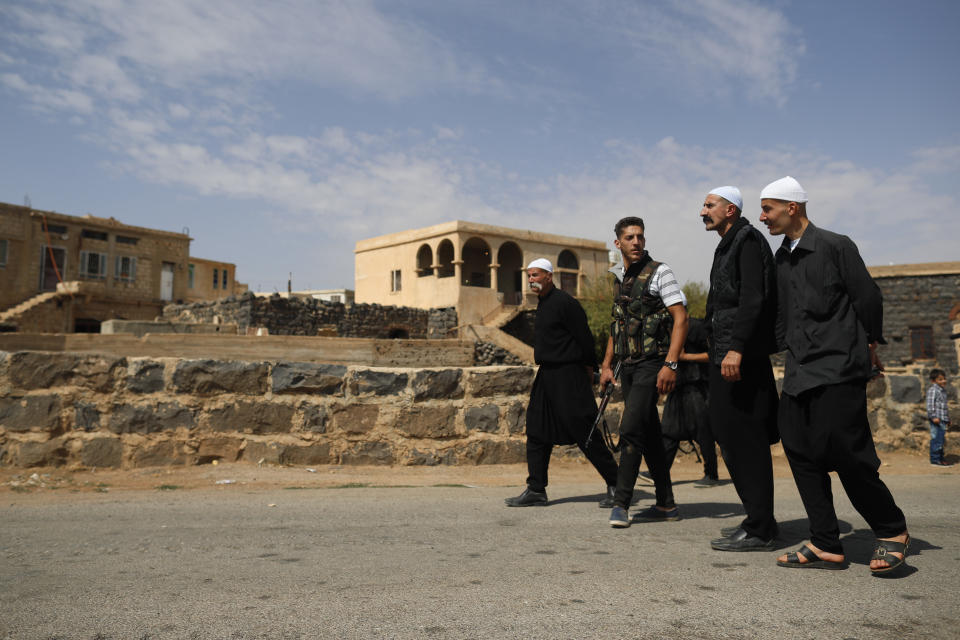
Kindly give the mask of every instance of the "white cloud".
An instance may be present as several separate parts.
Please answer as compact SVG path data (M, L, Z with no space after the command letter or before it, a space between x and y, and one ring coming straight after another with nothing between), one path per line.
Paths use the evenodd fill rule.
M20 92L28 98L34 106L42 110L62 110L85 115L93 112L94 102L89 96L82 92L69 89L53 88L29 83L18 74L5 73L0 75L0 82L10 88Z

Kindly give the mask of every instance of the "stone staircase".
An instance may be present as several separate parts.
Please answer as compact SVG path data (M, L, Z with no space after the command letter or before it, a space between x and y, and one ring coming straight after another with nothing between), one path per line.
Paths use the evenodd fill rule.
M57 290L45 292L32 297L13 307L0 312L0 323L5 323L16 324L16 319L35 308L59 297L72 296L79 291L78 283L72 282L58 283Z

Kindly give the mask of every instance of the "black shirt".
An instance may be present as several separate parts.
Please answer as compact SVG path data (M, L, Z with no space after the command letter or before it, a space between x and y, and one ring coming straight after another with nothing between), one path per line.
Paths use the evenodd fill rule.
M594 348L594 339L589 329L585 312L579 303L566 292L554 287L547 294L539 298L535 322L534 355L536 364L554 364L577 363L592 366L596 365L596 356Z
M869 274L855 245L848 237L817 228L810 222L792 253L789 247L789 238L785 238L776 255L778 283L778 332L787 351L783 392L793 396L818 386L871 378L871 366L868 343L882 341L882 293Z

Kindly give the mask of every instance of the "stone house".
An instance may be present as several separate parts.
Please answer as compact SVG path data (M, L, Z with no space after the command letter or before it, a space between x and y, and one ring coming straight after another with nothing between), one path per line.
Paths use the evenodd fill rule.
M525 266L535 258L547 258L554 264L554 284L575 296L582 294L588 281L602 277L609 265L608 251L604 242L462 221L453 221L424 228L404 231L359 241L355 247L355 302L423 308L456 307L461 324L479 323L509 307L518 307L534 301L526 293Z
M123 224L112 218L101 218L90 215L74 216L0 202L0 323L24 332L97 332L101 322L108 319L151 320L160 315L165 303L200 298L191 294L191 273L196 280L196 265L227 271L231 287L235 285L233 264L192 259L189 254L190 237L185 234Z
M885 365L902 366L925 364L931 368L938 366L955 375L960 371L958 360L958 341L950 338L951 334L960 331L957 324L960 320L960 261L868 267L869 272L882 290L884 301L884 334L888 344L880 346L879 354Z

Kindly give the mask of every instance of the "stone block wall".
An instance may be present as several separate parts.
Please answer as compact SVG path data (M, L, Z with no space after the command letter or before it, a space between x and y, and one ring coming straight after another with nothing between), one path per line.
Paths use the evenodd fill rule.
M304 465L335 464L421 465L515 463L524 462L525 407L536 369L527 366L407 368L378 368L314 363L162 358L128 358L93 354L22 351L0 353L0 465L18 467L74 465L122 468L198 464L219 461ZM912 450L923 455L929 442L924 403L926 368L897 368L868 386L868 413L879 451ZM617 425L623 404L616 393L607 414L608 424ZM948 387L952 415L960 416L956 386ZM555 449L558 456L580 456L575 446ZM948 437L948 449L955 447L954 430Z
M433 309L429 310L371 304L357 304L347 305L310 298L272 296L259 297L250 292L220 300L168 306L164 308L163 318L168 321L186 323L229 323L238 325L240 332L262 327L274 335L305 335L332 334L343 337L388 338L446 338L457 325L457 316L455 308Z
M392 464L415 465L514 463L525 459L523 434L526 402L535 371L530 367L388 369L312 363L126 358L85 354L30 352L0 352L0 465L20 467L75 465L122 468L198 464L215 460L281 464Z
M955 274L917 276L883 276L875 279L884 296L884 333L888 344L879 346L879 355L884 364L899 365L913 364L911 351L910 328L923 326L932 327L935 353L934 362L949 373L957 374L960 369L955 345L949 337L953 330L953 321L950 317L951 310L960 302L960 275Z

